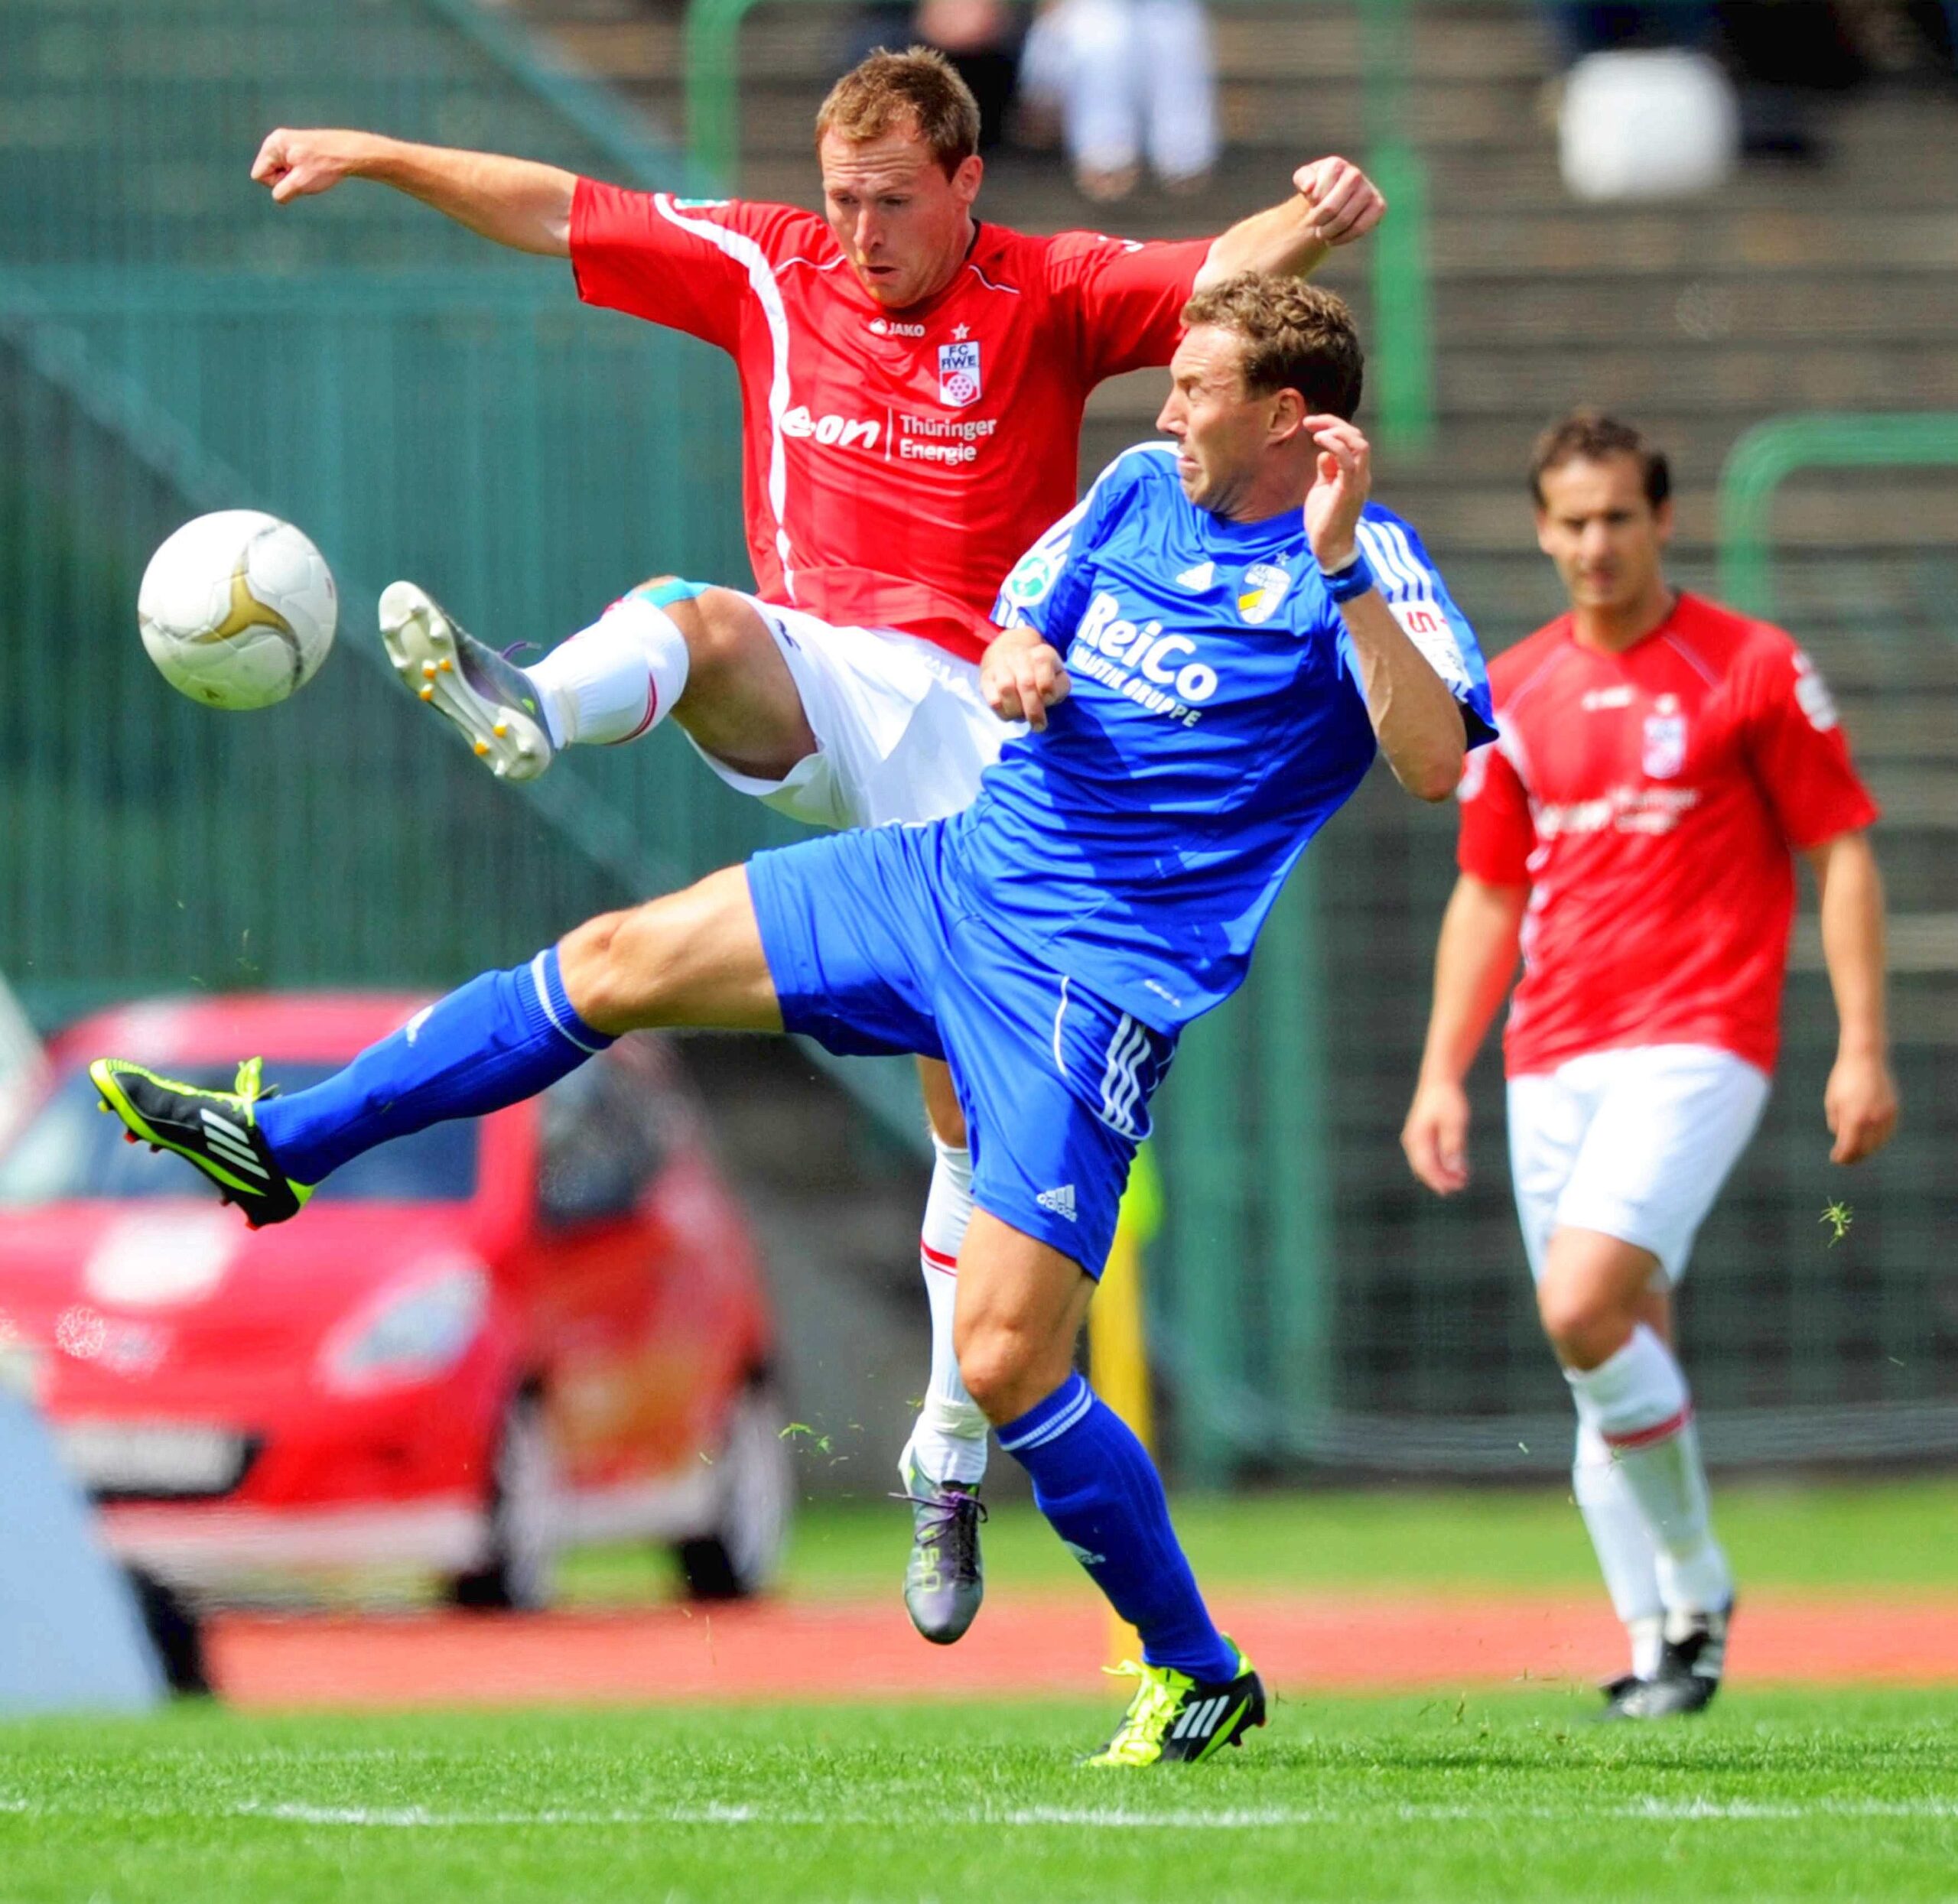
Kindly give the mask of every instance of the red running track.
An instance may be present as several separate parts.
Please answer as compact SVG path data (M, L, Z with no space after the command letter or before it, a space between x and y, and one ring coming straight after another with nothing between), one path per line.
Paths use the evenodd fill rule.
M559 1703L1089 1694L1107 1685L1098 1672L1109 1642L1106 1614L1082 1597L990 1599L974 1629L955 1648L932 1648L912 1633L894 1594L887 1600L520 1616L437 1613L379 1618L222 1617L209 1635L214 1675L225 1697L241 1706L364 1707ZM1249 1649L1269 1683L1286 1691L1435 1690L1523 1681L1595 1681L1620 1669L1624 1639L1602 1598L1237 1595L1219 1599L1220 1623ZM1729 1680L1816 1684L1958 1685L1958 1598L1860 1596L1852 1600L1761 1597L1744 1603L1731 1646Z

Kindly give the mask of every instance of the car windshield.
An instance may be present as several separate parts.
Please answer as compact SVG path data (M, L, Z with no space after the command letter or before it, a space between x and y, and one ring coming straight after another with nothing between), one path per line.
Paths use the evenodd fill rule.
M83 1071L69 1075L0 1158L0 1207L31 1207L73 1200L132 1201L217 1194L217 1189L181 1158L125 1142L120 1120L99 1114L97 1093ZM320 1187L314 1201L460 1202L470 1198L476 1186L478 1149L477 1119L443 1124L382 1144L346 1165ZM317 1084L336 1067L324 1064L278 1063L267 1060L264 1072L288 1095ZM181 1080L204 1088L229 1088L232 1067L179 1067Z

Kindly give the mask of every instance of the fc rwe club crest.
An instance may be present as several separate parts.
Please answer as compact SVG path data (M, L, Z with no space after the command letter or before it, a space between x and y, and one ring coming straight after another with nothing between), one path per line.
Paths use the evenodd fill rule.
M1643 771L1648 778L1668 780L1678 775L1685 763L1687 742L1686 717L1680 713L1655 713L1647 716L1644 726Z
M949 407L964 408L978 401L982 394L980 343L974 340L938 346L939 400Z

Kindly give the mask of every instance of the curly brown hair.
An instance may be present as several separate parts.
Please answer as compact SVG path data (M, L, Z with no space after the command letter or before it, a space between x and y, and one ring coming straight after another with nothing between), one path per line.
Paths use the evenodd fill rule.
M1311 413L1331 414L1350 421L1358 411L1363 388L1364 356L1351 310L1337 294L1296 279L1247 271L1195 294L1181 314L1186 328L1205 324L1228 331L1243 340L1242 372L1247 389L1258 395L1289 388L1299 392Z
M817 145L832 130L853 142L864 142L893 132L913 132L925 144L948 177L978 149L980 112L971 91L947 58L933 48L914 45L902 54L879 48L836 82L818 111L815 128Z

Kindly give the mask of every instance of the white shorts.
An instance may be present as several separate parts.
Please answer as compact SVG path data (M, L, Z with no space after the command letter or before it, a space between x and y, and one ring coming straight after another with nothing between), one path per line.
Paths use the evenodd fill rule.
M1683 1274L1697 1230L1758 1124L1769 1093L1769 1078L1761 1070L1722 1049L1687 1044L1607 1050L1579 1056L1550 1073L1514 1077L1508 1086L1508 1136L1517 1207L1533 1275L1540 1279L1550 1237L1558 1228L1577 1227L1601 1232L1653 1253L1669 1285Z
M988 707L978 690L978 668L922 638L893 631L833 626L806 612L746 598L767 622L795 682L818 749L778 781L740 773L701 749L702 757L725 783L801 821L838 829L934 820L962 810L976 798L981 775L1022 725L1003 722Z

